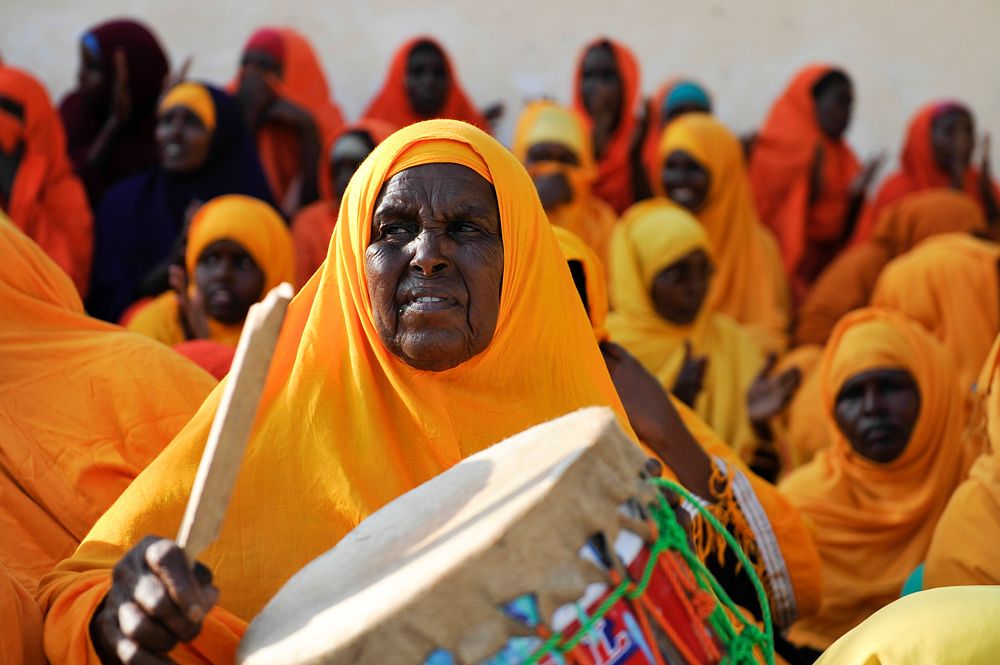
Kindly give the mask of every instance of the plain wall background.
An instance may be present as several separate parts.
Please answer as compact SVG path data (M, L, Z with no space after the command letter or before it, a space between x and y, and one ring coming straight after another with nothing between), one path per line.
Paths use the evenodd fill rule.
M109 18L126 15L142 18L156 30L175 66L190 54L194 59L191 76L224 83L233 75L243 42L260 25L289 25L303 31L312 41L324 65L334 96L349 119L355 119L381 84L393 52L406 37L426 33L440 38L453 55L462 84L480 107L500 99L508 108L497 134L507 141L522 100L545 93L568 102L575 63L583 43L604 34L622 40L634 49L642 65L642 88L647 95L671 75L686 74L701 81L712 91L718 116L738 133L759 126L773 101L800 65L821 59L842 65L854 77L856 95L855 120L847 136L863 159L883 147L892 155L888 168L894 168L908 117L922 102L951 95L969 103L976 113L978 134L991 128L1000 131L1000 74L994 66L1000 30L1000 0L843 0L823 3L800 0L613 0L502 0L490 3L475 0L295 0L250 3L235 0L4 0L6 19L0 29L0 53L5 61L39 75L56 101L74 85L79 37L86 28Z

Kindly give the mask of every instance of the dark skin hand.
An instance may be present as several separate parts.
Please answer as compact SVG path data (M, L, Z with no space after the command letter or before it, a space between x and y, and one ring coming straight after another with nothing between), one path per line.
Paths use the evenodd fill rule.
M114 53L114 77L111 85L109 111L104 125L91 146L87 156L87 164L92 168L101 168L110 155L118 135L131 119L132 102L128 87L129 72L124 51L120 49ZM92 63L88 64L88 57L94 57L84 48L84 64L79 75L82 85L86 82L91 94L96 97L106 85L103 72L94 72Z
M646 98L641 106L636 121L636 128L630 143L630 159L632 167L632 184L636 202L653 197L652 190L643 157L643 146L647 137L652 130L652 126L656 117L651 100Z
M197 562L192 569L183 552L173 540L147 536L120 559L113 572L112 585L90 623L91 640L102 663L109 665L165 665L172 662L167 655L176 644L193 641L201 631L203 621L218 599L218 591L212 584L212 575L208 568Z
M171 290L175 291L182 326L187 340L204 339L209 339L211 335L208 314L205 307L204 296L198 291L189 295L187 274L183 266L173 264L168 267L168 279Z
M599 44L590 48L584 58L582 65L581 90L585 108L593 121L592 139L595 158L599 160L604 153L610 139L621 120L623 87L620 74L610 46Z
M865 371L849 378L840 389L835 402L834 415L838 427L856 453L867 459L877 463L888 463L898 458L905 450L920 412L921 398L918 387L910 374L902 369L888 368Z
M499 209L494 186L472 170L456 164L427 164L403 170L385 182L376 203L371 226L371 239L365 255L365 270L376 331L387 350L415 369L442 371L457 366L484 351L494 336L499 312L504 259Z
M772 439L768 422L789 404L800 384L802 376L799 368L793 367L777 375L772 374L777 362L777 354L771 353L767 358L765 365L755 378L747 392L747 405L749 418L757 434L764 434L765 441Z
M696 400L703 388L705 376L709 362L708 356L694 356L690 342L686 341L683 361L671 391L676 398L686 405L693 408Z

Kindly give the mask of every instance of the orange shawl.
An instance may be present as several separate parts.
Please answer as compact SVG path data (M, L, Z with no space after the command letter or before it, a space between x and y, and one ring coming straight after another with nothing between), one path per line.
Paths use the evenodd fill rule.
M826 64L813 64L802 69L775 103L756 140L750 162L749 173L755 201L762 220L777 236L785 268L794 293L804 294L812 279L805 273L818 274L820 258L803 263L810 255L808 248L812 245L828 247L839 241L847 214L851 185L860 170L860 164L846 141L832 139L823 132L816 116L816 104L811 90L821 79L836 68ZM811 171L816 149L821 144L824 150L822 189L817 199L810 205ZM823 258L831 258L824 249Z
M939 101L926 104L914 115L909 124L901 158L901 169L886 179L879 190L873 204L868 205L861 218L853 238L854 243L863 242L872 232L884 208L893 202L911 193L935 187L951 187L951 177L939 167L934 158L931 135L933 120L948 109L965 108L962 103L951 101ZM963 191L976 200L982 208L983 204L979 185L980 170L971 166L964 176ZM995 181L992 188L997 196L998 190Z
M609 305L606 274L602 263L590 247L580 238L565 228L554 226L553 231L563 255L568 263L576 262L581 266L584 274L585 288L587 300L587 314L598 342L608 340L608 335L605 326Z
M10 152L23 140L24 152L15 177L9 201L0 201L0 205L12 221L31 238L70 276L79 292L84 295L89 281L93 242L93 219L83 186L75 174L67 156L65 134L58 114L52 106L45 90L33 77L17 69L0 64L0 95L20 104L24 110L23 121L0 108L0 146Z
M46 665L42 643L42 618L41 613L34 599L14 578L10 576L0 561L0 626L4 626L0 634L0 665Z
M159 344L86 316L74 285L34 243L0 215L0 347L5 361L0 365L0 435L0 534L0 561L23 587L33 593L39 580L61 559L71 554L95 521L192 415L215 383L202 371Z
M439 113L439 118L458 120L471 124L484 131L490 132L489 124L469 98L458 80L457 73L449 55L440 42L428 36L418 36L406 41L395 53L383 86L370 103L363 115L364 118L378 119L397 127L403 127L427 119L417 115L413 109L408 98L405 83L408 60L413 48L422 43L430 43L437 47L443 56L449 79L449 90L443 107Z
M847 250L831 263L817 281L799 309L794 336L796 344L824 344L838 320L850 311L867 305L883 268L892 259L907 252L923 240L934 235L952 232L968 232L986 229L986 223L982 212L972 199L965 194L946 188L934 188L906 196L886 208L869 240Z
M657 160L662 164L668 155L675 150L685 151L710 173L710 185L704 204L695 214L708 233L714 256L716 269L706 307L726 314L748 328L761 347L767 351L781 351L785 348L789 318L788 288L774 236L760 223L751 195L740 142L725 126L707 113L688 113L669 124L661 138ZM656 191L663 195L663 185L657 180Z
M221 591L221 605L210 614L198 639L170 654L180 662L231 662L245 625L292 574L334 544L371 512L469 455L526 428L591 404L614 407L627 431L631 431L563 258L527 173L508 150L481 131L458 121L434 120L404 128L382 143L356 173L345 195L327 261L291 303L234 494L219 539L202 555ZM485 352L443 373L415 370L388 352L376 331L364 268L375 202L384 181L401 170L427 163L457 163L470 168L495 184L505 257L496 333ZM40 600L47 613L47 654L54 662L97 663L87 632L90 618L110 585L109 569L143 535L176 533L221 392L215 391L184 430L102 518L75 555L48 577Z
M633 53L621 43L607 38L599 38L584 47L578 59L574 92L573 106L589 123L591 119L586 109L582 94L583 62L587 53L592 47L602 44L608 44L615 59L622 85L622 102L619 124L606 146L603 154L598 156L598 171L593 193L610 204L619 215L634 202L633 172L630 150L636 127L635 108L640 92L640 70L638 62Z
M788 636L794 642L821 650L899 595L906 577L924 560L934 526L964 472L962 451L963 399L951 361L945 349L922 326L893 311L872 308L855 311L840 321L827 346L821 366L822 397L833 444L782 482L781 489L813 524L823 566L824 589L821 610L814 618L798 621ZM898 458L885 464L873 463L856 454L837 427L833 414L837 395L848 378L876 368L903 368L912 375L921 396L920 411L907 447Z

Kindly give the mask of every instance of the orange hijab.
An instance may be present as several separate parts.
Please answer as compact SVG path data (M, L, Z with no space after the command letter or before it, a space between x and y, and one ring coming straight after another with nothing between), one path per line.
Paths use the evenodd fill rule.
M805 466L795 471L781 485L782 490L813 524L823 566L824 592L819 614L796 622L788 636L793 642L821 650L899 595L906 577L924 560L935 524L964 472L961 435L963 424L963 399L952 362L944 348L918 324L895 311L873 308L854 311L840 322L826 347L821 366L822 398L833 443ZM833 419L836 398L842 386L853 376L876 368L902 368L913 377L921 397L920 410L909 443L899 458L884 464L869 461L855 453Z
M867 206L854 235L854 242L861 242L870 235L883 209L891 203L911 193L934 187L950 187L951 177L937 165L934 157L931 137L933 121L942 114L951 110L962 109L971 115L971 111L962 103L953 101L936 101L923 106L910 121L901 158L901 169L886 179L880 188L873 204ZM963 191L972 197L982 206L979 184L980 170L970 166L964 177ZM994 192L998 191L994 181Z
M0 561L20 584L33 593L39 580L61 559L70 555L95 521L190 418L215 383L206 373L159 344L86 316L78 294L69 279L39 247L0 214L0 352L5 361L0 365L0 498Z
M798 273L809 243L832 243L840 238L847 213L851 184L860 171L860 164L846 141L832 139L823 132L816 116L816 104L812 90L818 82L837 68L827 64L812 64L800 70L772 108L754 144L749 171L754 198L762 220L777 236L786 272L793 283L806 279ZM816 148L823 145L824 155L821 192L815 203L809 204L811 170ZM802 282L802 291L809 283Z
M633 172L630 151L632 139L636 128L635 107L640 93L640 70L638 62L631 50L619 42L606 38L599 38L587 44L581 52L578 61L574 91L573 107L590 123L590 117L585 106L582 94L583 62L588 51L595 46L606 44L610 47L616 63L622 86L622 102L619 125L605 147L604 154L598 156L598 171L593 191L595 195L608 202L619 215L634 202Z
M695 214L707 231L715 259L716 270L706 304L708 308L726 314L748 328L765 351L781 351L785 346L789 316L788 290L774 237L761 225L752 199L740 142L725 126L707 113L688 113L669 124L661 138L657 160L661 165L672 151L684 150L710 173L710 185L704 204ZM656 191L663 196L663 183L656 181Z
M662 84L650 98L646 111L647 115L648 130L644 140L642 151L643 161L650 183L660 178L660 170L662 165L657 158L660 138L662 135L665 123L662 119L663 111L668 98L679 85L686 83L692 83L702 89L708 98L708 94L702 85L696 84L687 77L672 77ZM712 100L709 96L709 106Z
M963 387L968 390L973 387L1000 328L1000 271L998 267L1000 245L965 234L945 234L927 240L910 252L890 262L880 276L871 300L872 305L894 309L919 322L945 346L957 366Z
M9 199L4 201L0 195L0 207L18 227L30 237L70 276L79 292L84 295L89 282L93 242L93 219L83 186L75 174L67 155L65 134L59 117L41 84L25 72L0 64L0 96L23 106L23 118L19 118L4 109L0 109L0 145L6 151L11 152L23 141L24 152L15 177Z
M606 275L603 264L590 247L579 237L563 227L553 226L552 230L556 238L562 253L568 263L576 262L580 265L584 274L584 285L587 301L587 313L596 337L599 342L608 340L608 334L605 327L609 306Z
M970 447L981 452L971 468L968 479L956 490L937 525L926 560L924 580L925 588L959 585L1000 585L1000 560L997 556L996 545L1000 536L1000 458L997 454L1000 440L1000 338L998 336L981 370L975 394L975 401L967 435Z
M981 209L966 195L948 188L933 188L904 197L885 208L869 240L844 252L830 264L814 285L799 310L794 335L796 344L824 344L839 319L852 310L867 305L883 268L892 259L907 252L926 238L943 233L985 230L986 222Z
M405 81L409 56L417 45L428 43L436 47L442 54L447 71L450 85L444 105L439 114L439 118L458 120L471 124L484 131L490 131L489 124L469 98L458 80L457 73L447 52L439 41L427 36L418 36L406 41L397 51L392 59L388 73L382 88L373 99L364 113L363 117L381 120L397 127L403 127L426 119L414 112L407 95Z
M175 659L231 662L245 625L292 574L334 544L371 512L473 453L533 425L588 405L611 405L627 431L631 431L569 273L527 173L508 150L480 130L458 121L436 120L405 127L380 145L358 171L347 190L327 261L291 303L278 344L255 427L220 537L200 558L212 568L222 603L210 614L197 641L171 653ZM494 183L500 212L504 259L499 315L494 337L485 351L455 368L440 373L413 369L387 351L376 332L364 266L375 202L384 181L404 169L428 163L458 163ZM176 533L221 392L215 391L184 430L105 515L78 551L48 578L40 601L48 612L48 656L56 662L81 663L94 656L86 638L89 621L110 583L109 569L142 535Z

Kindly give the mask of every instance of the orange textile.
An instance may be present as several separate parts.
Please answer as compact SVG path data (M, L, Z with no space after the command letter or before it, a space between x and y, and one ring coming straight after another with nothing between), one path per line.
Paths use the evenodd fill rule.
M926 555L934 525L964 473L962 438L964 406L953 364L943 346L917 323L894 311L871 308L852 312L839 323L826 348L820 369L822 397L832 444L782 482L780 488L816 527L815 535L823 565L823 601L818 615L799 621L788 634L791 642L822 650L899 595L905 580ZM874 463L857 454L837 427L834 417L835 400L842 386L853 376L876 368L904 368L914 379L921 397L919 413L908 444L900 456L888 463Z
M7 201L0 192L0 206L17 226L36 242L70 276L79 292L84 295L89 282L93 243L93 218L82 184L74 173L67 155L65 134L58 114L41 84L25 72L5 65L0 65L0 96L23 107L23 118L17 118L6 109L0 108L0 148L11 153L22 141L24 150Z
M813 279L807 272L815 274L819 267L814 260L808 260L811 254L830 256L829 248L840 246L848 208L851 185L860 172L860 165L850 146L842 139L832 139L823 132L817 117L813 88L824 76L838 69L828 64L814 64L801 69L775 103L757 137L750 161L749 172L754 197L762 222L775 233L782 253L783 263L794 293L803 294ZM814 202L810 203L812 167L818 145L823 148L822 188Z
M890 262L880 276L871 300L871 305L896 309L921 324L941 341L950 354L958 369L963 389L969 391L973 388L988 354L1000 329L1000 272L998 268L1000 245L965 234L943 234L927 240L908 253Z
M461 122L436 120L405 127L381 144L357 172L346 192L327 261L290 304L254 429L219 539L202 555L221 591L221 605L211 612L197 640L170 653L179 662L231 662L244 626L292 574L334 544L371 512L465 457L530 426L589 405L611 405L627 432L631 431L560 250L526 172L508 150L481 131ZM376 331L365 266L375 202L383 183L402 169L430 163L458 163L491 180L496 190L504 251L499 313L494 337L484 352L452 369L440 372L413 369L386 349ZM176 533L221 391L216 390L182 432L103 517L80 548L48 577L39 600L46 611L46 647L49 660L60 663L98 663L86 629L110 582L109 570L143 535Z
M214 341L197 339L185 341L173 346L175 351L187 358L206 371L218 380L223 379L229 372L235 353L235 346Z
M449 55L440 42L428 36L418 36L406 41L396 52L391 62L388 73L381 89L375 96L364 113L364 118L381 120L397 127L403 127L427 119L417 115L412 106L407 95L405 81L409 56L415 47L424 43L430 43L439 49L443 56L449 79L449 90L443 107L438 114L440 118L459 120L473 125L486 132L490 131L489 123L474 105L459 82L455 68Z
M640 67L632 51L619 42L606 38L600 38L586 45L579 56L574 87L573 107L590 122L582 94L583 62L588 51L595 46L607 44L613 54L621 81L622 92L619 124L607 144L602 155L597 156L597 175L593 190L594 194L610 204L619 216L635 201L631 146L636 127L635 109L640 93Z
M46 665L42 643L42 615L34 599L14 578L10 576L1 562L0 563L0 637L0 665Z
M215 383L209 376L168 349L142 337L86 316L72 283L35 243L0 216L0 347L5 361L0 366L0 437L4 441L0 455L0 563L30 593L58 561L71 554L90 527L142 469L188 421Z
M955 491L936 527L926 559L924 581L924 588L961 585L1000 585L1000 560L996 553L996 545L1000 536L1000 458L997 453L1000 436L1000 337L998 337L986 359L978 378L972 417L967 432L970 448L981 451L964 483Z
M850 311L867 305L883 268L892 259L907 252L923 240L935 235L952 232L969 232L985 230L986 223L982 212L972 199L965 194L946 188L934 188L906 196L886 208L869 240L847 250L831 263L814 285L798 312L794 337L797 344L824 344L839 319Z
M669 124L661 137L658 160L661 164L672 151L679 150L686 152L709 172L710 178L709 190L701 208L694 213L709 234L716 268L707 302L709 308L727 315L747 327L763 350L779 352L785 348L789 321L789 300L787 284L775 238L760 222L752 199L740 141L725 126L707 113L687 113ZM656 182L656 192L663 194L662 183Z
M573 201L546 211L549 220L553 225L567 229L580 238L593 250L604 266L608 266L611 237L618 218L611 206L593 193L593 185L597 172L589 135L582 117L573 110L545 100L528 103L518 120L512 144L512 151L533 176L554 171L563 173L573 192ZM544 142L555 142L571 150L579 160L579 166L548 162L527 165L527 153L532 146Z
M909 124L901 157L901 169L887 178L881 186L873 202L866 207L853 237L853 242L860 243L869 237L878 221L880 214L886 206L908 194L936 187L950 187L952 178L935 162L931 140L932 125L935 118L944 111L966 107L958 102L940 101L925 105L914 115ZM982 209L983 204L979 185L980 170L971 166L965 174L962 191L975 199ZM1000 193L994 180L993 185L994 196Z
M796 347L783 356L773 372L779 374L793 367L798 368L801 373L800 384L786 410L775 419L772 425L775 429L782 476L807 463L820 451L830 445L830 436L823 407L819 366L823 353L823 346L809 344Z
M607 280L603 264L590 247L580 238L565 228L554 226L553 231L563 255L568 263L576 262L581 266L584 276L587 310L587 314L598 342L607 340L608 336L605 324L608 314L609 302L607 288Z

